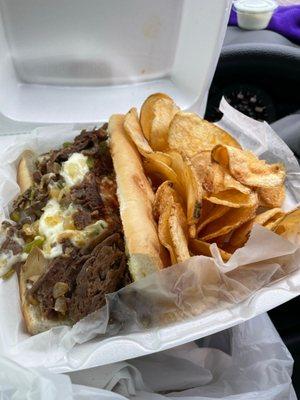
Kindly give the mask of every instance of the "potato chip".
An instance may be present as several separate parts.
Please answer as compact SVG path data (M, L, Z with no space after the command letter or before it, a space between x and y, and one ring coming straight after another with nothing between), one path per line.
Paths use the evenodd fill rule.
M126 115L124 121L124 128L126 132L130 137L137 147L139 151L142 155L150 153L153 153L153 151L143 134L142 129L140 125L136 108L132 108Z
M206 177L211 164L211 151L201 151L198 153L190 159L189 159L191 164L192 164L198 180L201 184L203 183Z
M149 160L158 160L168 165L169 166L171 166L172 162L172 160L170 156L167 153L156 151L152 153L145 154L144 157Z
M141 107L140 120L145 137L148 139L151 146L154 150L165 150L168 146L168 132L170 123L174 116L179 110L178 106L175 103L169 96L161 93L157 93L148 97Z
M257 194L254 192L247 194L242 193L237 190L233 189L229 189L209 196L206 196L205 199L213 203L229 207L237 208L244 207L250 207L258 204Z
M172 182L176 191L184 198L185 196L185 191L175 172L170 166L160 160L160 159L153 157L149 158L147 158L144 162L144 167L146 171L148 174L155 173L159 175L161 179L161 181L163 181L167 180Z
M275 209L268 210L262 213L257 215L254 220L254 222L267 227L268 224L273 223L282 218L285 214L280 208L273 208ZM271 229L273 225L268 227Z
M280 185L282 186L278 186L269 188L258 188L257 192L259 197L259 205L263 206L264 207L281 207L284 201L285 197L285 189L284 185Z
M293 210L292 210L284 215L272 229L274 232L290 240L291 238L294 239L294 235L298 236L297 237L297 241L299 244L300 224L300 209L299 207Z
M169 219L172 205L170 205L164 209L162 213L159 217L158 226L158 233L159 239L161 243L168 251L170 255L171 264L176 264L177 260L175 251L173 247L172 240L170 232L169 223Z
M185 112L179 111L181 112L176 113L170 124L169 129L168 142L170 148L176 150L181 153L181 154L190 158L194 157L199 151L208 150L212 150L214 146L221 143L240 148L240 146L236 140L228 133L211 123L200 118L197 114Z
M204 230L200 234L200 238L205 241L207 241L217 237L228 233L237 228L247 221L251 219L255 216L256 206L252 207L246 207L236 208L229 210L226 214L207 225Z
M229 241L232 234L232 231L222 235L221 235L215 238L208 240L209 243L216 243L219 248L225 249L225 247Z
M200 216L201 210L202 188L201 185L198 185L197 179L193 171L189 165L184 161L182 156L177 152L172 151L168 153L172 159L172 162L171 166L177 175L180 181L184 195L183 197L185 201L186 205L187 212L186 212L188 224L191 225L195 224L197 220Z
M161 243L169 252L172 264L186 260L190 257L187 241L187 224L185 215L181 206L179 203L174 202L173 198L169 198L169 203L157 205L157 209L162 212L159 217L158 228L158 235ZM165 200L161 195L159 198L163 203Z
M207 172L203 184L204 189L210 193L214 194L229 189L234 189L242 193L247 194L251 194L251 189L245 186L231 176L226 169L219 164L214 162L207 168Z
M225 206L211 203L206 200L203 200L202 207L202 214L200 219L198 223L197 230L198 233L207 225L217 219L221 217L227 212L228 212L230 208Z
M182 262L190 258L190 254L188 249L187 238L187 224L186 219L184 213L180 204L176 203L172 205L169 218L169 223L170 233L174 250L176 255L177 262Z
M232 253L233 252L238 248L243 247L248 240L249 238L250 233L252 229L254 221L254 219L250 219L250 220L244 223L239 227L233 231L229 241L229 243L226 249L230 249Z
M237 180L243 184L251 187L268 188L282 185L286 174L283 165L279 164L267 164L266 161L258 159L256 155L250 151L238 149L227 145L217 145L212 151L212 158L224 167L229 169L231 175Z
M205 242L198 239L191 239L189 243L190 248L194 256L195 255L203 255L209 257L213 256L212 255L210 249L210 243ZM231 256L231 254L219 248L219 251L222 258L225 262L229 260Z
M174 189L173 187L173 183L170 181L165 181L160 185L155 194L155 197L153 205L153 210L154 218L157 219L159 218L159 215L161 215L166 207L171 203L178 203L182 205L182 200L179 195Z

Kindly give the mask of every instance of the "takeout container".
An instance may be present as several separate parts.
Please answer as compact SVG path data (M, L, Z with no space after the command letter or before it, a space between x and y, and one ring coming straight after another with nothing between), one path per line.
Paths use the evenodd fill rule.
M1 206L6 207L5 200L13 193L17 194L17 186L13 179L15 173L13 161L27 143L42 152L67 140L75 128L106 121L111 113L126 112L133 106L139 107L144 99L153 92L167 92L183 110L195 110L203 113L206 95L214 72L225 31L231 3L226 0L179 0L151 1L133 0L129 2L91 0L87 3L76 0L40 1L38 5L35 1L1 0L0 46L0 80L2 87L0 94L0 119L4 121L0 130L8 135L0 137L0 172ZM200 315L168 326L158 327L138 332L123 332L112 337L101 338L92 336L93 340L80 344L86 338L80 330L70 338L68 328L58 328L32 338L25 333L19 308L18 285L15 277L6 282L0 282L0 353L26 366L45 366L56 372L63 372L93 367L152 353L176 346L230 327L285 302L300 293L300 282L298 270L287 278L262 289L251 298L207 315ZM253 127L251 121L246 120L243 129L249 136L249 146L260 143L261 138L272 141L273 136L263 124ZM242 115L227 107L225 115L232 115L227 128L235 132L239 141L239 127L244 120ZM295 204L295 198L300 200L299 173L291 160L289 164L291 187L297 192L290 204ZM287 162L292 156L275 135L272 147L266 147L271 155L274 148ZM17 136L13 133L30 132L29 127L59 123L76 123L64 126L40 128L36 134ZM253 150L263 155L264 144Z
M0 45L0 113L13 120L42 124L49 123L99 122L106 121L113 112L126 112L131 106L139 106L146 97L155 92L166 92L184 109L201 109L215 69L225 32L231 4L231 0L163 0L132 0L128 1L118 0L107 1L103 0L69 0L37 1L1 0Z

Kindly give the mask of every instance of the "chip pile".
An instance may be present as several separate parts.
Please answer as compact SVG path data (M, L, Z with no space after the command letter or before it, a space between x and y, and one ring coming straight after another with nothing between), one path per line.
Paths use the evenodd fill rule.
M247 242L254 223L258 223L282 236L299 229L300 210L298 208L288 213L281 209L285 196L285 188L284 184L286 173L283 164L270 164L260 159L251 151L243 149L240 145L230 134L195 114L181 111L171 98L165 94L157 93L147 98L141 109L140 116L134 107L125 116L124 129L135 144L142 157L145 171L151 182L156 195L153 206L154 217L157 223L159 239L170 255L170 264L181 262L194 255L211 256L210 245L216 243L224 261L228 261L235 250L243 246Z

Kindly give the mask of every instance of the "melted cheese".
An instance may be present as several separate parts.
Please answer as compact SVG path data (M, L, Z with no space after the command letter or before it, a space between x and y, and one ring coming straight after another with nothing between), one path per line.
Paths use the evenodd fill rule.
M53 199L49 200L39 221L39 234L45 238L45 241L42 248L45 258L54 258L62 254L62 246L60 242L64 239L70 239L73 245L77 247L83 247L89 239L99 234L107 227L107 223L103 220L100 220L88 226L83 230L76 230L70 221L72 218L72 214L77 210L71 205L65 210L62 209L57 201Z
M0 277L6 274L12 267L15 263L21 260L20 255L21 254L15 255L14 256L11 250L10 250L6 252L1 252L0 257Z
M11 270L12 266L16 263L22 261L24 261L23 253L15 255L13 253L11 250L2 250L0 254L0 277L1 277ZM6 238L7 233L7 229L3 230L1 230L0 235L0 245L2 245ZM24 245L24 240L15 235L11 238L23 247Z
M49 258L53 258L58 256L62 254L62 248L61 244L57 244L57 236L64 231L64 216L59 204L56 200L52 199L46 204L44 211L39 221L39 234L45 238L45 242L43 245L43 250L45 257Z
M44 212L40 218L39 225L39 230L40 234L48 238L57 234L63 231L63 219L61 210L59 204L55 199L51 199L44 208Z
M62 163L62 169L60 174L64 179L68 187L70 187L81 182L86 174L89 170L88 164L87 163L88 157L87 157L80 153L73 153L66 162Z

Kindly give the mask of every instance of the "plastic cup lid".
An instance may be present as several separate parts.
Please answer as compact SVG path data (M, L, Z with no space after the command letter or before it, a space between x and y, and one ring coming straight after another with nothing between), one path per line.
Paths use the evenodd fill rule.
M275 1L271 0L238 0L234 2L234 6L237 11L251 13L255 13L267 12L275 10L278 6L278 5Z

